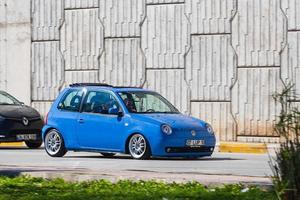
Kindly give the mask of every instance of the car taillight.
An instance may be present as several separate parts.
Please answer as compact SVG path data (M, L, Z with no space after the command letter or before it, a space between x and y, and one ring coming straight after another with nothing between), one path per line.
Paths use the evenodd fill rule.
M44 124L46 125L48 122L48 114L50 113L47 113L44 119Z

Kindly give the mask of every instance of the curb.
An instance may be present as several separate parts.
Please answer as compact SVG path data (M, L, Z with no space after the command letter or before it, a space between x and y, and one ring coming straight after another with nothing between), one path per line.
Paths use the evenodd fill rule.
M219 147L219 152L228 153L247 153L260 154L264 154L268 152L268 147L266 144L262 143L247 143L229 142L220 142Z
M225 184L238 184L258 186L268 189L273 186L271 180L268 176L256 176L234 175L228 174L186 173L161 172L147 171L124 170L120 171L98 170L87 170L83 168L73 168L39 167L13 166L1 166L0 175L9 176L27 176L43 178L48 179L53 179L60 178L66 181L71 182L91 181L98 180L107 180L112 182L116 182L121 180L144 181L159 181L170 183L179 183L198 182L204 185L209 186L221 186Z
M25 146L24 143L25 142L0 142L0 147L21 147Z

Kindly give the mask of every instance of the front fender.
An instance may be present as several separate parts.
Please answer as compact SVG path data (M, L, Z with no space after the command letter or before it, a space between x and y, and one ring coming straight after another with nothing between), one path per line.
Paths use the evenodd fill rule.
M155 124L148 124L150 123L144 124L145 123L137 125L133 125L128 129L127 133L127 137L124 143L122 148L124 152L126 152L127 144L127 143L132 135L136 133L142 134L146 139L150 145L152 148L152 146L156 146L161 140L162 138L162 134L160 130L160 126L159 126Z

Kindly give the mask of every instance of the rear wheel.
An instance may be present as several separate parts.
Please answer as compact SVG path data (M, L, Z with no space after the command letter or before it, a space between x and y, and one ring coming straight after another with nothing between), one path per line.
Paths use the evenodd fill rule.
M151 154L150 146L147 141L145 137L143 135L139 134L134 134L130 139L128 143L128 149L131 156L135 159L146 159L150 158Z
M64 141L61 135L57 130L53 129L46 134L45 139L45 149L48 155L49 155L52 157L60 157L64 156L67 152L66 148L65 147Z
M36 149L40 147L41 147L42 143L42 141L25 141L26 146L31 149Z
M116 155L115 153L101 153L101 155L103 155L105 157L110 158Z

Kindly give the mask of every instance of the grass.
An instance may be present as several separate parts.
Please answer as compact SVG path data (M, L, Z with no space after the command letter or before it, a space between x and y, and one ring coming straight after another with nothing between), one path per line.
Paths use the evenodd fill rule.
M66 182L61 179L48 180L40 178L26 177L22 176L13 178L5 177L0 177L0 200L39 200L43 199L48 200L56 200L60 199L67 200L74 200L81 199L85 200L96 199L164 199L181 199L228 200L261 200L277 199L272 191L265 191L255 187L246 188L241 185L226 185L222 187L208 188L200 184L195 182L183 184L171 183L169 184L160 182L148 181L141 181L137 182L129 181L121 181L114 183L104 180L85 182L74 182L76 183Z

